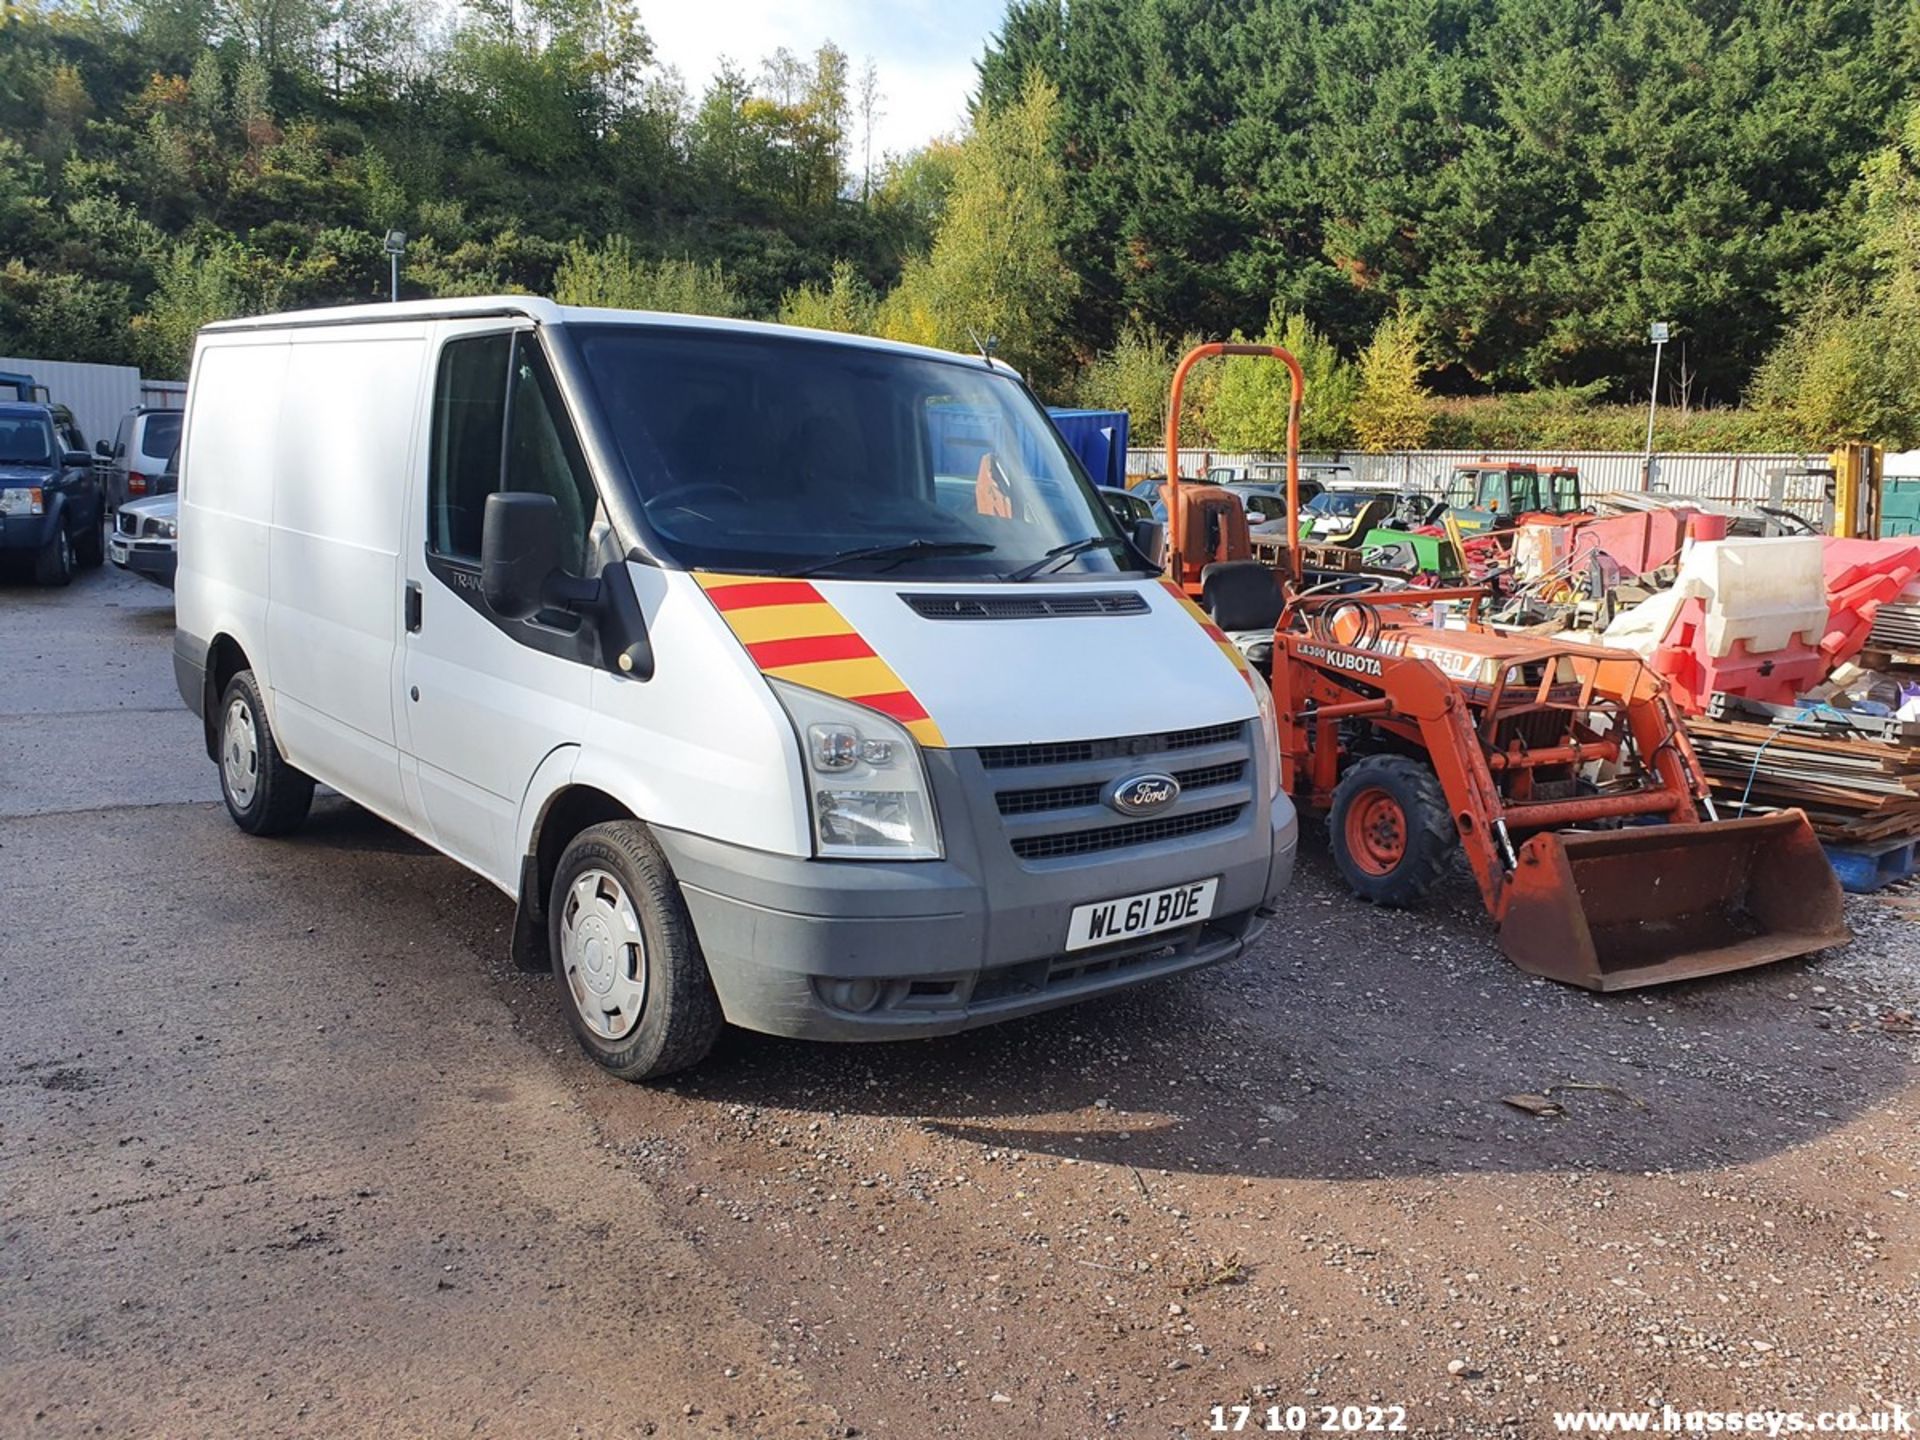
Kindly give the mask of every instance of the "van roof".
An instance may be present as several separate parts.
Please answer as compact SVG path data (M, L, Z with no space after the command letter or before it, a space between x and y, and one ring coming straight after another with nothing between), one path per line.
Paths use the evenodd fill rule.
M202 328L202 335L277 329L496 317L528 318L540 325L605 324L685 328L777 336L803 334L809 338L856 347L943 359L977 360L979 356L874 337L748 320L622 309L563 306L542 296L502 295L316 308L214 322ZM1019 372L998 358L993 367L1017 376Z
M0 415L18 418L27 415L51 419L54 408L43 402L21 401L0 401Z

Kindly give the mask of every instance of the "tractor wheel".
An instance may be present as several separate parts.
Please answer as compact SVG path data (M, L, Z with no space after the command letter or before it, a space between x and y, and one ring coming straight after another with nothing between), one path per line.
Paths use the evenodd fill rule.
M1440 783L1430 766L1403 755L1373 755L1360 760L1348 769L1335 788L1329 819L1331 848L1339 872L1357 896L1372 903L1395 907L1412 906L1423 899L1446 872L1457 837Z

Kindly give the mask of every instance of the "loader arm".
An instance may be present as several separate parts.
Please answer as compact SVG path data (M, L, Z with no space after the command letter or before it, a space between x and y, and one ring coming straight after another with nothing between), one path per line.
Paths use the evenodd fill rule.
M1355 752L1416 755L1434 772L1457 837L1510 959L1530 972L1600 991L1663 983L1810 953L1848 939L1837 882L1803 814L1795 810L1752 820L1699 822L1700 807L1712 808L1696 755L1662 681L1636 654L1500 633L1477 623L1472 598L1465 630L1384 620L1435 598L1475 597L1480 591L1425 591L1404 596L1292 596L1276 632L1272 684L1281 733L1283 783L1303 808L1326 811Z

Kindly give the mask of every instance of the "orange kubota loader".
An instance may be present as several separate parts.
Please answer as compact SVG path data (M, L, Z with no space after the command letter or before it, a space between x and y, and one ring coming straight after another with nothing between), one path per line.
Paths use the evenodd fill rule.
M1718 820L1683 722L1659 678L1633 653L1501 632L1479 621L1483 589L1389 589L1379 577L1346 576L1310 585L1298 537L1298 417L1304 387L1297 362L1278 346L1208 345L1191 352L1176 370L1167 428L1169 475L1176 474L1180 392L1191 365L1210 355L1268 355L1287 364L1292 381L1288 431L1289 549L1278 571L1250 559L1201 486L1172 485L1167 530L1170 579L1195 596L1270 681L1278 719L1283 783L1302 810L1326 815L1335 865L1360 898L1394 907L1416 904L1446 875L1456 846L1463 850L1508 957L1524 970L1594 990L1617 990L1719 973L1817 951L1848 939L1838 882L1804 815L1795 809L1755 819ZM1434 606L1463 607L1464 623L1435 624Z

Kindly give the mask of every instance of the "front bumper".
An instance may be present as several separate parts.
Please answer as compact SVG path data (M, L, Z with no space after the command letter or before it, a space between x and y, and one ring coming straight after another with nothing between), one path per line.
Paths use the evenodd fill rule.
M114 566L143 576L172 589L177 566L177 544L169 541L135 540L115 534L109 537L108 554Z
M1291 878L1299 827L1291 804L1283 794L1252 824L1221 839L1205 834L1131 853L1098 855L1076 862L1023 867L988 837L949 832L947 859L927 862L818 861L752 851L683 832L655 830L680 883L722 1008L730 1023L767 1034L819 1040L882 1040L947 1034L1032 1013L1234 958L1264 929L1272 904ZM1221 878L1213 913L1207 921L1097 948L1064 951L1069 915L1075 906L1210 877ZM872 1008L854 1010L836 981L871 980ZM949 788L940 765L933 764L936 793Z
M44 515L12 515L0 516L0 551L25 552L38 552L54 539L56 526L62 522L59 512L51 509Z

